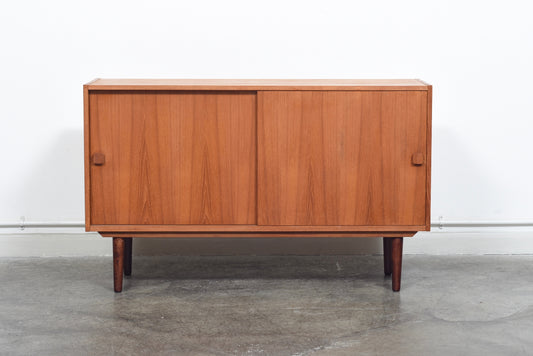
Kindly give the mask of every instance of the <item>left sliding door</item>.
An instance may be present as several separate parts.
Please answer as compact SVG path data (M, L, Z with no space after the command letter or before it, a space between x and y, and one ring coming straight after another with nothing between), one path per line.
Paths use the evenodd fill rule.
M90 165L90 216L92 225L121 224L143 225L178 224L256 224L256 94L252 92L196 92L164 91L91 91L89 95Z

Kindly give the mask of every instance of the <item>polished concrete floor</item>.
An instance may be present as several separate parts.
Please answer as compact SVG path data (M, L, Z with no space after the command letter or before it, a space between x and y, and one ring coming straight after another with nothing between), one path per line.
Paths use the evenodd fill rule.
M0 259L0 355L12 355L305 355L533 355L533 256L405 256L402 292L392 293L389 278L383 277L381 256L349 256L295 257L134 257L133 276L125 280L124 292L116 295L112 289L111 258L58 258Z

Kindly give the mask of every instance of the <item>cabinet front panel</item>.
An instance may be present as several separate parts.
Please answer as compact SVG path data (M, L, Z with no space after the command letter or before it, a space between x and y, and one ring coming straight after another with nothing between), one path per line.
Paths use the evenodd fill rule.
M91 224L256 224L256 93L238 92L234 93L206 92L156 92L96 91L89 93L90 132L90 152L92 159L90 170L91 208ZM102 165L95 165L95 160L104 161Z
M425 225L426 177L426 154L427 91L361 91L357 92L339 91L291 91L269 92L258 92L258 225L265 225Z

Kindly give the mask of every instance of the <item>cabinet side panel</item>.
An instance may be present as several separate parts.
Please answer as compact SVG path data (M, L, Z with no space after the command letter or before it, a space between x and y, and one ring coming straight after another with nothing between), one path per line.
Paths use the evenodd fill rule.
M426 231L430 231L431 227L431 173L432 151L432 87L431 84L428 88L427 97L427 137L426 156L427 154L426 179Z
M90 218L91 214L91 204L90 181L90 128L89 96L89 92L86 84L83 88L84 116L84 183L85 205L85 225L86 231L90 231L91 222Z
M426 91L363 91L359 92L335 91L297 92L261 92L262 112L258 117L258 224L263 225L341 225L362 226L385 225L425 225L426 168L412 165L411 158L414 153L426 153Z
M105 164L101 166L91 166L93 207L91 211L93 224L163 224L256 224L256 184L255 93L193 92L138 92L112 91L91 93L92 124L91 129L91 151L105 153Z

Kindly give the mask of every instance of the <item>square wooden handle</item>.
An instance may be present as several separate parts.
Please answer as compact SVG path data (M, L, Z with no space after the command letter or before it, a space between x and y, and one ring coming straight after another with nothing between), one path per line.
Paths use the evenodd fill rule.
M105 155L102 153L97 152L99 153L93 153L92 160L94 165L99 166L103 165L105 162Z
M412 164L416 166L420 166L424 164L425 158L423 153L417 152L412 155Z

